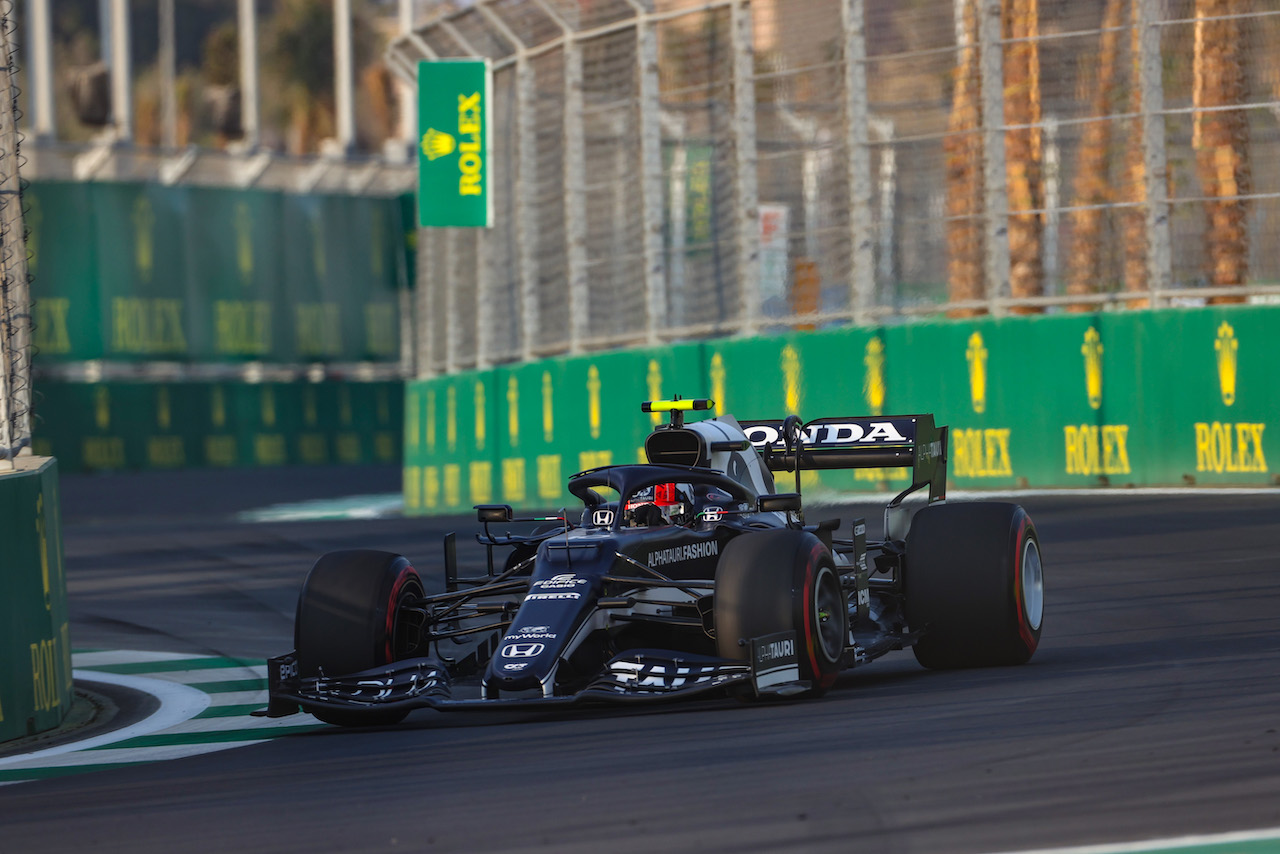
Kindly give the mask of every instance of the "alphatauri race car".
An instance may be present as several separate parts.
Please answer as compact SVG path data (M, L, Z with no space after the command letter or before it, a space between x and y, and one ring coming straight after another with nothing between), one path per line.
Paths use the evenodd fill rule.
M744 699L820 696L842 672L908 646L927 669L1024 664L1038 648L1043 612L1043 577L1038 534L1023 507L1003 502L945 503L947 431L929 415L768 420L740 423L728 415L685 423L685 412L711 410L712 400L677 400L644 402L641 411L671 414L645 441L646 464L613 465L579 472L567 486L583 510L519 519L507 504L476 507L488 570L474 577L460 577L453 534L444 539L443 592L429 594L417 569L405 556L364 549L322 555L303 582L296 615L294 652L268 660L269 706L257 714L275 717L305 711L326 722L352 726L396 723L413 709L459 710L668 700L719 693ZM802 470L909 466L912 484L886 505L883 541L868 540L864 520L805 522L800 492ZM795 491L777 491L774 472L794 472ZM927 487L928 503L913 512L903 499ZM520 523L536 527L518 535L507 528Z

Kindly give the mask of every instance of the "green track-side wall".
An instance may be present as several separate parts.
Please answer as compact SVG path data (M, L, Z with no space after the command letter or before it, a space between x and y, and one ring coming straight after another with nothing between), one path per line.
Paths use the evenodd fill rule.
M123 362L155 361L304 363L334 361L396 362L399 358L399 293L410 283L413 225L406 199L294 194L272 191L133 183L36 181L23 193L29 236L36 366L102 359Z
M0 594L0 742L57 728L66 716L73 698L66 589L61 543L57 461L51 459L22 458L17 472L0 474Z
M125 382L36 384L38 419L33 430L33 447L38 454L58 457L62 471L158 470L191 467L231 467L297 464L347 464L392 463L400 459L403 389L400 381L361 382L282 383L202 382L162 383Z
M931 412L951 427L949 469L951 486L963 489L1153 485L1275 485L1280 462L1280 306L1229 307L946 321L871 328L845 328L750 339L725 339L658 349L565 358L412 382L405 389L404 507L409 514L457 513L478 503L503 502L526 508L555 506L572 501L564 486L568 475L591 466L637 460L654 418L638 411L641 400L675 396L714 398L718 411L747 419ZM807 473L805 488L881 491L906 484L903 469Z

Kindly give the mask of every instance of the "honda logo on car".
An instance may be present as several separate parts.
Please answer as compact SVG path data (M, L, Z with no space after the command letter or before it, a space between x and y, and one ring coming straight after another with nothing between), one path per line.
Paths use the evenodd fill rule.
M510 643L503 648L502 655L505 658L532 658L537 656L544 651L545 645L541 643Z
M714 556L718 555L719 547L718 541L710 540L708 541L677 546L650 553L647 560L649 566L656 566Z
M615 515L613 510L603 509L594 511L593 516L593 525L597 527L611 527L614 521Z
M813 424L804 429L802 436L804 443L808 446L887 443L905 443L910 441L892 421L858 423L854 422ZM780 430L767 424L758 424L744 427L745 435L756 448L785 446Z

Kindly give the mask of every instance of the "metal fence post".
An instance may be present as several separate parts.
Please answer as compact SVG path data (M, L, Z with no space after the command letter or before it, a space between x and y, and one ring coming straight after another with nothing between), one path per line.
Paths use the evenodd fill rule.
M490 367L492 331L492 304L490 286L493 277L486 261L486 242L487 228L472 229L475 242L475 277L474 281L475 307L474 367L479 371ZM440 22L441 29L466 53L476 59L483 59L484 55L472 45L459 29L447 20ZM492 186L500 180L498 176L499 159L490 157L489 180ZM450 276L454 276L454 269L450 267ZM452 251L458 250L455 243Z
M432 295L434 282L430 272L434 261L432 256L436 249L433 230L422 227L417 227L417 253L415 277L414 308L416 371L417 378L429 378L435 374L433 325L437 306Z
M850 263L850 307L855 325L867 322L867 311L874 305L875 279L871 207L872 201L871 160L869 130L870 125L867 86L864 0L844 0L841 7L844 34L845 134L849 191Z
M733 134L735 149L737 267L740 293L739 333L746 335L755 334L758 329L761 305L759 286L760 229L759 224L754 78L754 55L750 0L735 0L731 7L731 19L733 62Z
M1165 122L1163 115L1162 65L1159 0L1138 0L1137 25L1140 29L1138 44L1139 77L1145 193L1145 224L1149 286L1152 308L1162 304L1161 292L1171 287L1172 267L1166 180Z
M686 128L684 118L677 114L660 113L661 128L674 140L670 169L669 228L671 252L669 270L671 289L671 326L682 327L687 320L685 273L686 216L688 157L684 140Z
M889 119L870 119L871 125L882 145L879 172L879 226L877 240L879 253L875 277L871 283L870 302L867 307L875 307L876 287L880 285L892 287L896 279L896 271L894 250L895 240L896 193L898 184L897 153L893 145L895 130L894 122Z
M258 147L260 136L259 70L257 38L256 0L237 0L237 26L239 35L241 103L241 119L244 141L249 149L254 150Z
M1010 263L1008 229L1008 200L1006 162L1004 140L1002 34L1002 0L980 0L978 28L983 145L985 244L985 296L992 314L998 316L1004 313L1003 301L1010 294Z
M639 102L637 106L640 136L641 201L642 212L644 275L646 294L646 335L648 346L658 345L661 328L667 318L666 271L663 247L663 176L661 146L661 125L657 34L653 23L636 0L631 1L638 17L636 22Z
M583 120L583 72L581 47L573 31L566 30L563 46L565 87L563 177L566 253L569 305L569 349L571 353L581 353L590 327L589 291L587 273L585 183L585 144Z
M112 119L118 141L130 141L133 136L132 80L128 0L111 0L110 11L111 70L112 108Z
M537 249L538 245L538 226L535 190L537 183L536 106L536 76L525 45L487 3L479 3L475 7L491 26L516 48L515 67L516 159L513 183L516 205L516 220L514 228L518 257L519 302L520 310L519 326L521 339L520 356L523 361L532 361L536 356L535 350L540 332Z
M458 290L462 279L457 270L459 251L457 244L458 240L458 228L446 228L444 232L444 261L445 279L443 284L445 289L444 299L446 321L445 340L445 374L452 374L458 370L459 362L461 315L460 302Z

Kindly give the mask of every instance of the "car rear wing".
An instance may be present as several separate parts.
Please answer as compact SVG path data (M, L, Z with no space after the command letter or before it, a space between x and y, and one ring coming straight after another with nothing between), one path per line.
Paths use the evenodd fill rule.
M801 469L822 470L911 467L913 484L903 495L928 484L930 502L945 499L948 427L935 425L932 414L904 416L823 418L799 425L799 442L787 443L786 420L740 421L743 431L771 471L796 471L798 462Z

